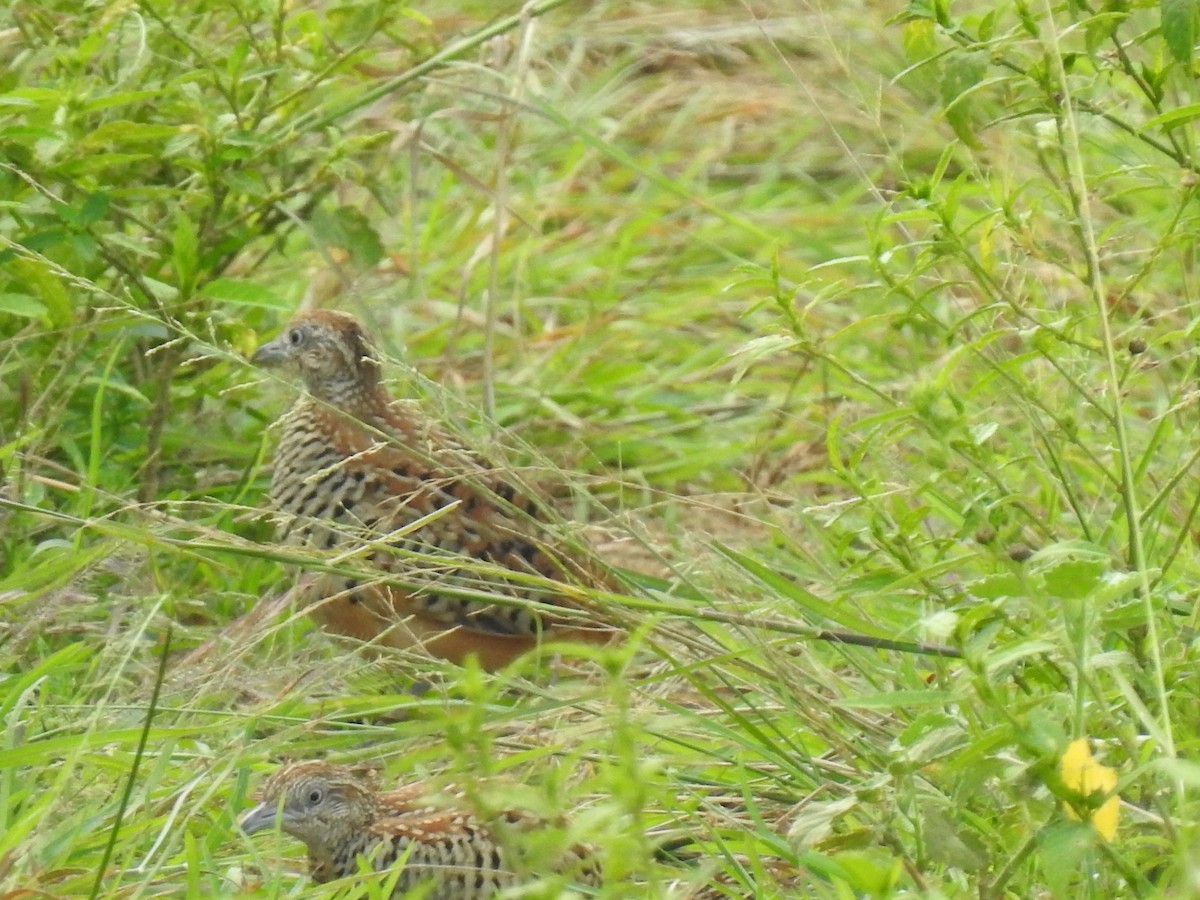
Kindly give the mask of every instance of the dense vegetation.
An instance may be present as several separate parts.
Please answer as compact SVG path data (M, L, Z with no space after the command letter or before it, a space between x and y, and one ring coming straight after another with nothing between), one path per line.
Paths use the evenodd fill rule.
M249 840L234 825L257 781L285 757L376 762L394 781L443 773L544 812L572 811L571 837L601 846L608 897L1189 896L1194 892L1200 710L1196 652L1197 283L1196 0L1133 4L914 1L896 16L862 0L797 11L791 2L371 2L16 2L0 12L0 727L0 893L4 896L378 896L379 884L311 888L295 841ZM245 361L303 303L355 311L378 335L396 394L416 397L493 454L565 481L562 527L642 577L610 603L636 626L628 646L487 675L397 653L369 659L324 636L283 600L292 553L274 545L264 502L272 423L292 394ZM1079 738L1119 779L1120 827L1101 816L1105 768L1082 780L1061 760ZM682 863L655 851L681 844Z

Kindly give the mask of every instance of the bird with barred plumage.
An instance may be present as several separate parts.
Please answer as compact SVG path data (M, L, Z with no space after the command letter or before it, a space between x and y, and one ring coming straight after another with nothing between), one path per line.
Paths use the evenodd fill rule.
M271 501L285 519L286 541L322 551L335 551L380 575L366 580L322 573L305 581L302 594L311 614L325 630L363 641L401 648L421 648L435 656L461 663L470 655L491 671L549 640L610 643L622 633L613 625L597 620L579 587L611 588L609 576L598 562L555 541L546 519L548 507L507 472L492 466L424 413L418 401L391 399L382 382L380 360L361 322L351 314L322 310L298 314L279 336L259 348L251 360L259 366L282 369L300 380L305 391L283 419L272 471Z
M486 819L464 808L461 795L449 797L419 782L391 791L379 791L374 773L362 767L340 766L322 761L288 763L266 780L261 792L261 802L244 815L239 826L248 835L278 827L307 845L310 876L318 884L361 873L365 861L367 871L384 872L399 870L391 895L395 899L423 886L427 900L491 900L498 891L537 880L536 863L522 854L521 837L549 824L532 813L508 810ZM548 868L583 885L599 885L601 871L590 847L579 843L565 850Z

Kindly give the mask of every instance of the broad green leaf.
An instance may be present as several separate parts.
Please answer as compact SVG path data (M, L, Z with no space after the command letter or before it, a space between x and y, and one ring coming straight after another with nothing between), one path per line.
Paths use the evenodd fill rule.
M16 108L55 107L66 101L66 97L63 92L54 89L26 87L4 94L0 94L0 107L8 106Z
M327 246L342 248L349 253L353 267L357 270L364 271L374 266L382 259L384 251L380 237L367 218L358 210L352 207L343 206L331 211L319 210L313 215L312 222L314 231Z
M10 273L17 273L17 283L24 281L29 295L37 297L39 302L46 308L52 324L56 327L65 327L71 323L74 313L73 294L64 286L64 282L57 272L49 269L47 264L40 261L26 258L10 260L6 265Z
M1050 595L1061 598L1078 599L1088 596L1096 590L1107 568L1104 562L1093 559L1062 559L1050 566L1040 570L1045 588Z
M163 92L159 90L141 90L103 95L85 100L80 104L81 109L91 112L95 112L133 103L138 103L160 97Z
M106 169L117 167L126 167L149 160L157 159L157 154L139 153L118 153L114 152L102 153L98 152L76 157L64 162L61 168L62 173L76 176L87 174L97 174L102 172Z
M111 146L115 147L151 143L162 143L179 133L180 126L147 124L123 120L103 124L87 135L79 143L79 148L85 150L102 146Z
M45 305L30 295L17 293L0 293L0 312L34 319L48 316L48 309Z
M283 310L288 309L290 305L287 300L262 286L250 281L223 278L214 280L203 286L202 293L212 299L237 305L260 307Z
M1200 8L1200 0L1160 0L1161 29L1164 41L1175 60L1183 64L1189 64L1193 56L1196 37L1196 27L1197 13Z
M172 254L172 261L180 294L185 297L190 296L194 285L197 271L199 250L196 228L189 215L182 209L177 212Z
M931 18L916 18L904 24L902 35L902 41L905 54L909 60L916 61L928 58L936 52L936 44L934 40L935 24Z
M1042 829L1039 835L1037 851L1043 873L1050 888L1049 896L1060 897L1080 896L1081 892L1073 888L1073 877L1083 865L1088 855L1094 853L1099 837L1091 826L1086 824L1060 821Z
M944 113L959 139L972 148L977 148L981 145L975 135L975 116L972 93L984 79L986 71L986 59L979 53L964 53L950 58L946 65L941 86L942 99L945 106Z

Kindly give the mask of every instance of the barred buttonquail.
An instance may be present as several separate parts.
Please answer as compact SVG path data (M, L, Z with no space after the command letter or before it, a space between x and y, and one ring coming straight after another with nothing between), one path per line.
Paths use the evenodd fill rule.
M465 810L448 807L434 798L421 782L390 792L376 791L373 774L362 769L313 761L288 764L269 778L262 789L262 801L245 815L239 824L246 834L271 829L278 819L281 829L306 844L311 877L319 884L360 872L360 857L376 873L404 866L391 894L394 899L423 884L429 892L419 895L436 900L492 900L497 891L530 881L529 867L518 846L520 834L546 826L544 821L527 812L501 813L492 825ZM553 869L583 884L598 885L600 871L589 847L577 844L561 855Z
M306 595L314 617L327 631L397 647L421 647L431 654L459 663L473 653L486 669L498 668L545 640L563 639L607 643L619 632L579 614L582 604L563 595L568 588L547 589L535 576L583 586L606 586L606 577L596 563L553 545L544 526L545 507L505 473L492 467L424 414L416 401L392 401L381 383L380 363L360 321L347 313L320 310L297 316L280 336L260 347L252 359L258 365L284 368L301 379L306 392L281 422L282 432L274 460L271 496L275 507L287 516L287 541L321 549L362 550L353 560L393 577L389 583L365 583L324 574L313 580ZM515 600L511 605L470 596L472 590ZM491 566L489 571L463 567L464 556ZM560 612L530 609L528 599L557 607Z

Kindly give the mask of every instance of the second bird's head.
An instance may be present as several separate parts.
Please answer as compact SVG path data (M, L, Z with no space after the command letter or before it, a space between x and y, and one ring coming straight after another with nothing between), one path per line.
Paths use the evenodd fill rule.
M321 400L339 406L355 405L372 399L380 384L378 358L361 322L350 314L336 311L318 310L297 315L277 337L259 347L251 359L254 364L269 368L279 368L299 376L309 393Z
M239 824L244 833L249 834L271 829L278 820L282 830L308 844L320 846L338 839L343 831L366 827L370 824L373 809L372 792L374 785L374 774L358 767L338 766L318 761L287 764L266 781L261 792L261 802L244 815Z

